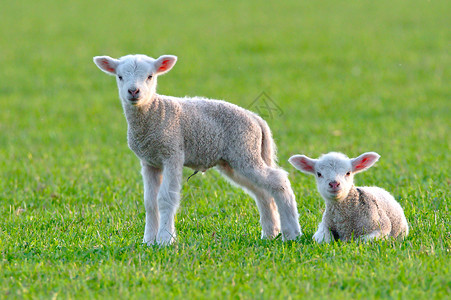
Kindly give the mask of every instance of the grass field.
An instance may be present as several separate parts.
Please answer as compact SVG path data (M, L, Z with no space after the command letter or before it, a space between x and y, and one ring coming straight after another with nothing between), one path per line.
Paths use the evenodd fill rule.
M163 299L170 298L295 299L304 298L345 299L350 298L443 299L451 297L450 160L451 90L451 5L449 1L272 1L187 2L126 1L23 1L2 2L0 17L0 298L134 298ZM101 73L92 62L93 55L121 56L130 53L144 53L154 57L174 53L180 59L172 71L159 79L159 93L178 96L195 95L223 99L247 108L264 91L283 113L266 116L278 146L279 164L288 171L296 195L303 235L297 242L261 241L258 211L251 198L225 181L213 169L183 185L183 198L176 222L179 237L174 247L143 247L144 215L139 161L127 147L125 121L113 78ZM390 191L404 208L411 230L405 242L381 241L364 244L339 242L320 246L311 240L325 208L312 178L295 171L286 161L292 154L303 153L313 157L334 150L354 156L366 151L377 151L382 157L375 167L357 176L357 184L380 186ZM265 115L260 99L251 108ZM185 179L192 172L184 170Z

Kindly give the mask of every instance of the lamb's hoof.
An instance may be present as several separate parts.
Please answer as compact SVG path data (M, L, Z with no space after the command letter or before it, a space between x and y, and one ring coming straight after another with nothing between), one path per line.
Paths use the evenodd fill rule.
M319 234L318 232L314 234L312 238L314 240L319 244L324 242L324 234Z
M175 242L175 233L173 234L168 233L170 232L165 232L163 233L159 233L157 237L156 242L159 246L169 246Z
M261 239L265 239L272 240L277 238L280 234L280 230L279 228L275 228L275 229L268 231L263 231L262 229Z
M288 232L283 232L282 237L283 242L295 240L303 235L301 230L298 231L292 232L286 233Z
M162 247L171 246L173 244L173 240L159 240L161 241L157 241L156 244L158 244L158 246Z
M324 243L328 243L332 242L333 238L332 237L332 233L328 230L320 229L313 235L312 239L316 241L319 244Z
M155 244L156 238L156 234L146 234L145 232L142 243L145 244L150 245L148 246Z
M156 241L156 239L154 238L143 238L143 239L142 243L148 245L146 246L150 246L155 245Z

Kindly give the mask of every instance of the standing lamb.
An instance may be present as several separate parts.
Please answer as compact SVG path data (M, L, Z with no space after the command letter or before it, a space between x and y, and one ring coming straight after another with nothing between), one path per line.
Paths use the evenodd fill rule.
M365 153L356 158L350 159L342 153L331 152L315 160L303 155L294 155L288 160L294 167L307 174L312 174L316 177L318 190L326 202L326 208L317 231L313 237L318 243L325 242L330 242L332 238L346 241L354 237L366 240L381 238L388 236L397 237L405 237L408 233L408 225L403 210L397 201L386 191L378 187L355 187L353 181L354 174L370 168L380 157L376 152Z
M174 216L179 205L183 166L187 166L197 171L203 171L214 167L226 177L246 190L255 200L260 213L260 220L262 228L262 238L274 238L282 231L283 240L292 240L301 235L295 199L286 172L276 166L275 147L269 127L258 115L227 102L196 97L192 98L178 98L156 94L157 77L169 71L176 64L177 57L170 55L164 55L156 59L143 55L129 55L116 59L106 56L93 57L94 62L101 70L110 75L116 76L119 94L128 124L128 145L141 161L144 190L144 201L146 213L146 222L143 242L149 244L167 245L174 242L175 236Z

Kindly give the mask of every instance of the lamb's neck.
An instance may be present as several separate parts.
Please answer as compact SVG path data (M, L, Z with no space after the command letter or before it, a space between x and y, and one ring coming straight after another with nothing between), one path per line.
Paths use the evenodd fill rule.
M357 189L354 185L352 185L346 198L337 200L331 200L325 199L326 204L326 208L334 208L345 207L343 208L349 207L349 204L359 199L359 193Z
M146 100L141 103L137 105L133 105L125 104L123 106L125 115L128 125L129 129L138 130L146 128L150 126L155 127L159 121L159 115L162 108L161 101L157 94L152 99Z

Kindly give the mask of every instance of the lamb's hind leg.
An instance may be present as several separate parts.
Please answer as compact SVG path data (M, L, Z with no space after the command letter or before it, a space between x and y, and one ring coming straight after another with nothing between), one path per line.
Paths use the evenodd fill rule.
M298 213L294 194L287 176L286 172L282 170L264 165L257 167L255 165L252 167L233 168L245 178L252 182L257 186L266 190L271 195L272 195L276 203L280 217L281 227L284 241L289 240L293 240L302 234L298 219Z
M363 235L360 238L365 241L376 240L385 238L390 234L392 226L391 227L391 222L387 215L383 212L379 212L379 220L376 222L374 222L372 230L370 233Z
M160 169L152 167L145 163L141 161L142 169L142 174L144 186L144 202L146 214L145 229L143 243L147 243L149 245L154 243L156 239L159 223L159 218L157 198L158 193L161 183L162 178Z
M156 240L159 245L168 245L173 243L176 235L175 228L174 219L180 200L181 179L182 175L183 165L176 162L174 163L165 163L163 170L163 178L161 187L158 194L158 204L160 220L159 227Z
M224 164L216 168L228 179L241 187L249 194L253 197L257 205L260 215L260 221L262 228L262 239L266 238L271 239L275 238L280 233L280 223L279 214L274 200L268 192L259 187L236 172L228 165Z

